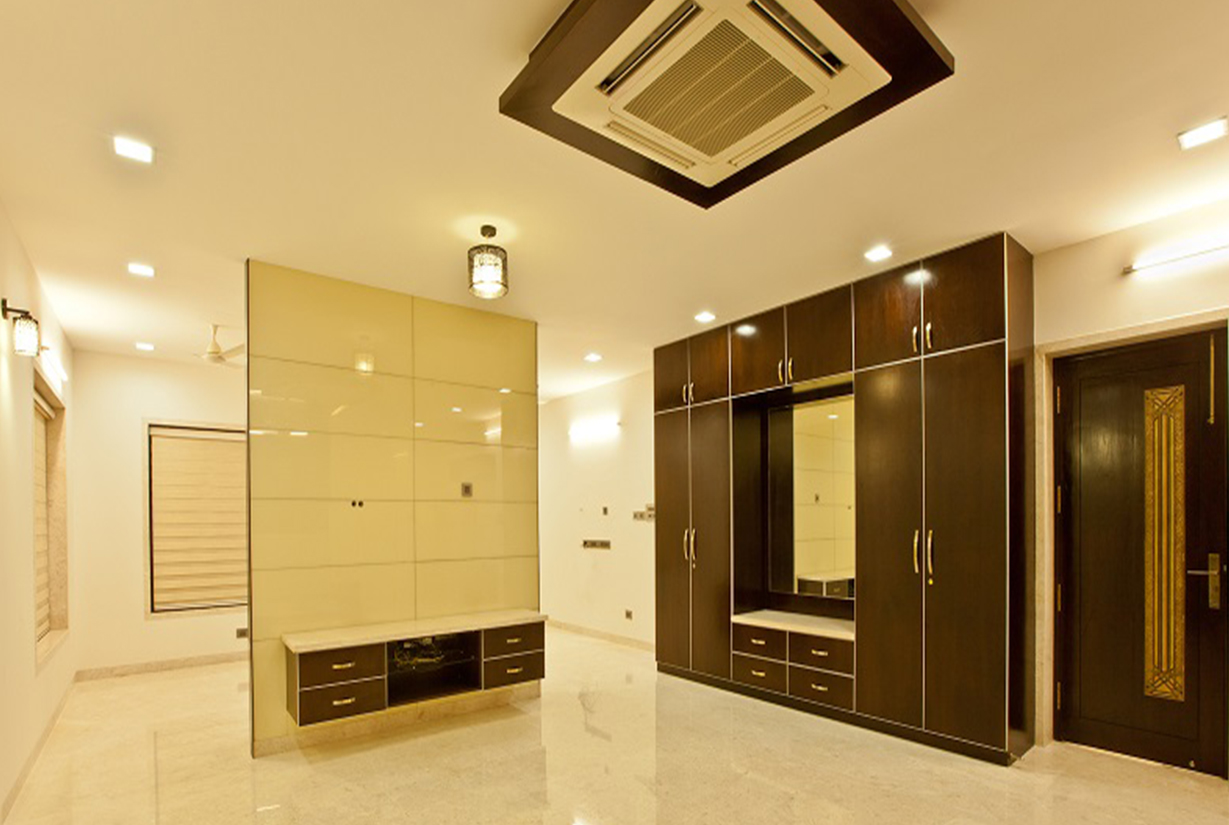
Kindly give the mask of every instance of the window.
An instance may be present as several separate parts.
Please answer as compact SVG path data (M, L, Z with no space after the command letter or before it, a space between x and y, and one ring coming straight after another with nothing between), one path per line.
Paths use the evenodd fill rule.
M34 420L33 454L34 477L33 482L34 512L35 623L36 641L44 639L52 630L50 524L48 454L48 424L55 416L54 409L36 393L35 397Z
M247 554L246 440L242 430L214 429L153 425L149 426L150 576L151 611L168 612L246 605L248 589Z

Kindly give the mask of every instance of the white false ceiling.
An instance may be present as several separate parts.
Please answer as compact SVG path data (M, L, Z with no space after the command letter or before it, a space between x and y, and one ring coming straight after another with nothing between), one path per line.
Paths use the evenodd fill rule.
M651 347L696 331L695 312L711 308L721 323L873 272L861 253L880 241L893 245L896 263L1004 228L1039 253L1229 194L1229 141L1180 154L1175 133L1229 112L1228 4L1221 0L994 0L915 0L916 7L957 58L957 76L706 212L499 115L497 98L526 62L529 51L567 5L563 0L451 0L442 3L315 0L6 0L0 7L0 195L76 348L131 353L134 340L155 342L158 356L186 359L206 346L209 322L221 323L224 348L243 339L243 259L251 257L539 321L543 395L565 394L649 367ZM464 281L465 252L483 222L495 223L511 258L512 292L494 305L469 298ZM118 160L109 143L116 132L148 140L159 152L152 168ZM125 273L130 259L154 264L159 276L150 282ZM581 360L591 350L606 356L598 365Z

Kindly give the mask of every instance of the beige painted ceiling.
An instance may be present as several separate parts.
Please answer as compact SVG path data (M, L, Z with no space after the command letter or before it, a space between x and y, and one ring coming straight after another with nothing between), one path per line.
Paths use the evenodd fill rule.
M532 318L540 322L542 394L558 396L648 367L651 347L699 329L691 316L705 308L728 320L871 273L862 251L882 241L896 248L896 263L1004 228L1037 253L1229 195L1229 140L1183 155L1175 145L1176 132L1229 112L1229 2L1218 0L916 0L915 5L957 58L957 76L706 212L497 114L497 97L527 61L528 52L566 6L565 0L72 0L5 0L0 5L0 195L76 348L131 353L134 339L155 342L158 357L188 358L207 344L207 322L223 323L223 347L243 339L243 259L252 257L439 299ZM484 220L496 223L511 260L512 294L493 305L469 298L464 286L464 254ZM115 132L144 138L159 150L153 168L120 161L109 150ZM149 261L159 269L153 282L126 275L127 260ZM592 349L606 356L597 366L581 360Z

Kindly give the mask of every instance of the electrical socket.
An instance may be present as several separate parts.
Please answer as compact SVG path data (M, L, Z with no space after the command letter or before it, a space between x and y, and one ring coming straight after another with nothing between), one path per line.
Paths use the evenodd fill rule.
M630 609L625 609L625 620L633 620L633 611Z

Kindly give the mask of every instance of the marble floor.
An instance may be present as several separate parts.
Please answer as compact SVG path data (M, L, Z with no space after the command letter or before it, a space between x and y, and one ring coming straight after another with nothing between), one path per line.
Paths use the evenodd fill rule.
M1218 823L1229 823L1229 782L1065 745L1036 749L1012 768L997 767L657 674L649 653L551 629L547 680L540 699L369 738L252 760L248 756L247 665L229 664L77 684L6 825L258 823L425 823L589 825L720 823L1030 823Z

